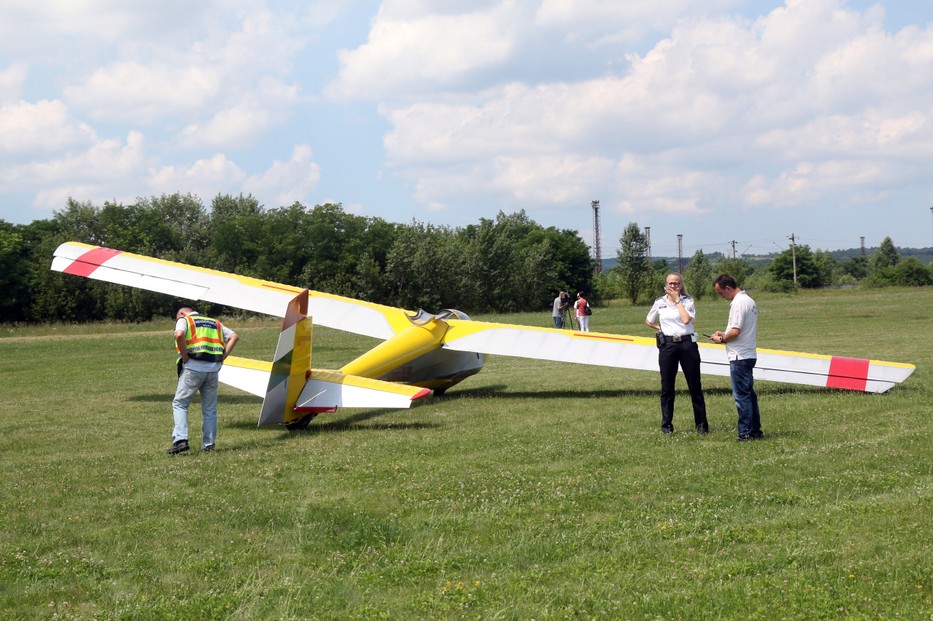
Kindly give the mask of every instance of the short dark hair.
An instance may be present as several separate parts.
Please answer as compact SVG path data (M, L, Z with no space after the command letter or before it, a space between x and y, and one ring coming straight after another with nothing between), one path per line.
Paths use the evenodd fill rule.
M735 289L739 288L735 280L731 275L727 274L720 274L714 282L714 285L717 285L721 288L725 288L729 287Z

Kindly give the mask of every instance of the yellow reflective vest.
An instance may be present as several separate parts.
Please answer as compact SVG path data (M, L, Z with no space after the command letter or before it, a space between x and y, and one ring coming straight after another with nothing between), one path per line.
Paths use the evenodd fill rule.
M185 338L186 349L189 356L192 359L210 362L222 362L225 348L222 325L219 321L202 315L188 315L185 317L187 326Z

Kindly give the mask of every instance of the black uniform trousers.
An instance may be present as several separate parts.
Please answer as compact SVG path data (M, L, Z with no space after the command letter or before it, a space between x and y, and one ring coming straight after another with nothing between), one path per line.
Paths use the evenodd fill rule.
M678 365L682 368L691 396L694 414L695 424L698 431L705 431L709 429L703 392L701 383L700 364L700 356L697 344L688 339L680 342L665 342L659 349L659 362L661 382L661 424L662 430L673 430L673 420L675 397L675 384Z

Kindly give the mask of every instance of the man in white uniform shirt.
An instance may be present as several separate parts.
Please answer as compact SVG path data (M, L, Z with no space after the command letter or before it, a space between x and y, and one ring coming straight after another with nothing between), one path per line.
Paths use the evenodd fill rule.
M711 337L712 342L725 344L730 366L732 389L738 412L738 441L745 441L763 438L757 395L754 389L753 370L757 361L757 306L752 298L737 286L735 279L730 275L722 274L714 281L714 288L719 295L730 302L730 308L728 324L725 332L717 331Z

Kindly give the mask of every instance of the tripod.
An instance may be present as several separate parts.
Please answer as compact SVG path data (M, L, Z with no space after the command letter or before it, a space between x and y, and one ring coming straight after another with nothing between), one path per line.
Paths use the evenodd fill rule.
M572 308L566 307L561 310L562 316L563 327L572 330L576 330L577 328L574 324L574 320L575 314Z

